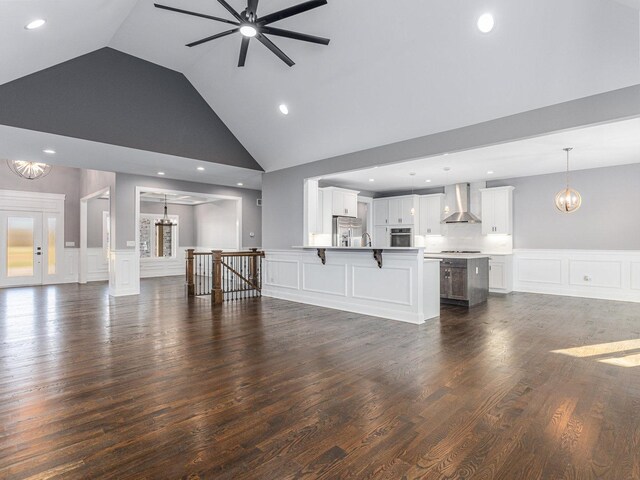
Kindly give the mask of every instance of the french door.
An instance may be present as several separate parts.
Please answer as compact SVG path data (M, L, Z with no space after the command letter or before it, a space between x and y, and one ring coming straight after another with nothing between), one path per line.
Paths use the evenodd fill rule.
M15 211L0 211L0 286L13 286L36 285L53 282L59 272L59 258L62 246L61 219L59 214L51 213Z

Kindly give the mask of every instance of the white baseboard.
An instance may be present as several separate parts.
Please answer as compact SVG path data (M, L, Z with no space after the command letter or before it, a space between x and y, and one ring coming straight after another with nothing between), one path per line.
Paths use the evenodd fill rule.
M622 301L640 302L640 251L571 250L515 249L514 254L514 291Z

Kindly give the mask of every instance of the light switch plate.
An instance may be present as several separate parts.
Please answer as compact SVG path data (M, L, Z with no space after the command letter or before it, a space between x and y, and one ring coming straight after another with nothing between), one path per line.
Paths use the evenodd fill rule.
M75 242L71 241L67 241L66 243L65 241L65 247L75 247Z
M134 241L127 241L127 247L135 247L136 245L135 239Z

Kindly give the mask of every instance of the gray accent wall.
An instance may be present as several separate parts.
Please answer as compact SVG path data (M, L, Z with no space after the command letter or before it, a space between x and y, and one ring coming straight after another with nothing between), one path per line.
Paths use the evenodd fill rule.
M235 137L183 74L110 48L103 48L0 86L0 124L166 154L257 170L263 169Z
M115 237L116 241L116 249L128 249L126 241L135 240L135 192L137 186L151 188L157 188L185 192L225 195L242 198L242 214L243 218L242 233L242 246L245 248L262 247L262 224L261 207L256 206L256 200L262 197L261 191L191 182L155 177L141 176L117 173L116 177L115 214L112 213L112 233L114 229L114 218L117 226ZM250 232L254 232L254 237L250 237Z
M640 250L640 163L622 166L576 171L571 173L570 185L582 194L583 202L581 208L574 213L566 214L557 210L554 204L555 194L564 188L566 176L562 173L518 178L487 182L488 187L511 185L515 187L513 203L514 213L514 248L531 249L565 249Z
M323 160L263 174L263 247L268 248L288 248L303 243L303 183L305 178L318 177L329 174L439 155L450 152L461 151L528 138L568 129L640 116L640 84L630 87L461 128Z
M79 208L81 173L81 169L53 166L50 173L46 177L35 180L26 180L14 174L4 160L0 160L0 189L44 193L65 194L65 242L75 242L75 246L79 248L80 234L80 228L79 221L80 217Z

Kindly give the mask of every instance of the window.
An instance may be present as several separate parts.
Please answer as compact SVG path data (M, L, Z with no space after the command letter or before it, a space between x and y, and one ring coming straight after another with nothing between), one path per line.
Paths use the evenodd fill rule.
M179 216L169 215L169 219L177 226L163 229L163 239L157 239L158 231L154 223L162 219L162 214L140 214L139 234L140 250L140 259L167 258L176 258L178 245Z

